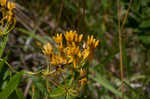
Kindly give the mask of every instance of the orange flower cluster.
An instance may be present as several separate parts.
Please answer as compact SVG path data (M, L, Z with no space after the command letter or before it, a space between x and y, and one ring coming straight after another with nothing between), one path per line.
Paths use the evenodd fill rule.
M81 86L81 88L86 84L88 80L87 79L87 66L86 69L84 65L87 61L91 61L93 58L94 53L94 49L98 46L99 42L99 40L97 40L92 36L88 36L88 37L87 41L83 42L83 34L78 35L76 31L69 30L71 31L68 31L64 33L66 34L59 33L61 34L55 34L57 35L53 37L53 39L56 43L56 48L55 48L49 43L45 44L43 47L42 51L44 54L49 60L49 65L47 66L51 66L47 69L52 68L57 72L57 71L61 72L63 71L60 70L65 70L71 74L73 79L79 83L75 86ZM79 73L78 77L74 76L78 74L75 73ZM52 72L52 70L48 70L46 71ZM63 72L61 75L58 76L61 77L62 77ZM63 68L60 67L63 66ZM75 88L78 89L80 88ZM66 75L65 77L67 77ZM63 79L65 79L64 77Z
M68 64L73 63L74 68L80 68L80 62L84 60L89 59L91 61L93 59L93 55L94 49L98 46L99 42L99 40L97 40L92 36L88 36L88 40L83 44L84 46L84 47L79 44L81 43L83 36L83 34L78 35L76 31L74 31L70 30L72 31L68 31L64 34L65 40L66 41L64 44L62 32L61 34L57 34L57 35L53 37L54 41L57 43L57 47L58 51L57 53L54 53L52 45L49 43L45 45L44 45L43 49L43 53L50 58L51 64L54 66Z

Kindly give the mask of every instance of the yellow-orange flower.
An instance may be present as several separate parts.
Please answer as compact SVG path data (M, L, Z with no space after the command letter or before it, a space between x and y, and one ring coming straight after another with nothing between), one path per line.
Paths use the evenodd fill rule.
M88 81L87 78L83 77L85 78L83 78L80 80L79 81L81 85L82 88L87 82Z
M77 42L81 42L82 38L83 38L83 34L78 35L77 32L74 36L74 41Z
M11 23L13 18L13 12L10 10L9 10L6 16L7 19L9 23Z
M13 2L8 2L8 5L7 6L9 10L6 16L9 23L11 23L13 19L13 11L12 11L15 7L15 3Z
M83 77L86 75L85 70L81 68L80 71L80 76Z
M13 2L8 2L8 5L7 6L9 10L13 10L15 7L15 3Z
M96 48L98 46L99 42L99 40L97 40L94 38L92 37L94 36L88 36L87 44L89 48L90 47L92 49Z
M76 32L73 32L71 29L69 32L68 30L65 34L65 37L68 42L72 42L74 38L74 36Z
M53 52L53 51L52 47L50 43L47 43L47 44L43 46L43 48L42 52L47 56L51 56Z
M7 1L8 0L0 0L0 4L2 7L6 7Z
M82 56L84 60L89 56L90 52L89 48L87 48L83 50L82 55Z
M85 45L86 46L83 52L82 53L83 59L86 59L88 57L90 61L93 59L93 55L94 49L98 46L99 42L99 40L97 40L94 38L92 37L94 36L88 36L88 39Z
M73 31L71 30L67 32L66 31L65 36L66 40L70 43L73 42L77 42L77 43L81 42L82 38L83 38L83 34L79 35L78 35L76 31Z
M56 66L67 64L67 60L62 57L57 55L53 55L53 56L50 61L51 65Z
M65 56L64 52L63 43L63 39L62 34L57 34L57 35L53 37L53 38L58 45L57 44L57 49L58 49L60 54L63 56Z
M54 39L56 43L61 44L62 44L62 38L63 40L62 35L63 34L58 34L52 38Z
M81 53L80 50L79 46L77 46L74 44L70 47L68 47L67 54L69 58L69 63L73 63L74 68L76 68L77 64L81 63L80 62Z

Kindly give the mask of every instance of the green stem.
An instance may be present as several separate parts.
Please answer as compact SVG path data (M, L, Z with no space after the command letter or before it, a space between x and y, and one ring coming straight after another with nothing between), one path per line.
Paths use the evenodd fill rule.
M124 99L124 72L123 67L124 69L123 61L122 48L122 39L121 26L121 21L120 23L121 19L121 16L120 11L121 13L120 4L120 0L117 0L118 16L118 32L119 36L118 34L119 41L120 55L120 68L121 82L121 86L122 98L120 99Z
M0 58L0 61L4 62L6 65L7 63L7 65L10 69L12 71L16 73L18 72L8 63L8 62L3 59Z
M47 71L45 72L49 73L50 69L49 58L47 58Z
M0 58L1 58L5 48L8 40L8 34L4 36L3 40L0 44Z

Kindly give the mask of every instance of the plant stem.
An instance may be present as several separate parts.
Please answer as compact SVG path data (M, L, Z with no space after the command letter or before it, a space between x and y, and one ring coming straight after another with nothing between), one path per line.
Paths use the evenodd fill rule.
M121 31L122 31L127 20L129 11L131 7L132 1L133 0L130 0L130 2L128 6L128 8L125 14L125 18L124 16L123 22L121 26Z
M17 73L17 71L5 60L0 58L0 61L4 62L10 69L11 71Z
M132 1L133 0L130 0L130 2L127 10L124 18L123 21L122 26L120 23L120 16L121 18L120 11L120 0L117 0L118 14L118 30L119 36L118 34L119 38L119 42L120 54L120 65L121 79L121 85L122 99L124 99L124 76L123 65L123 61L122 48L122 36L121 31L122 33L125 24L127 20L129 11L131 7Z
M50 70L49 58L48 57L46 58L47 62L47 68L46 72L48 73L52 70Z
M32 99L34 99L35 90L35 86L33 84L32 86Z
M123 66L123 62L122 49L122 38L121 31L120 18L120 0L117 0L118 16L118 30L119 36L118 34L119 39L119 43L120 53L120 65L121 79L121 89L122 95L122 99L124 99L124 75Z

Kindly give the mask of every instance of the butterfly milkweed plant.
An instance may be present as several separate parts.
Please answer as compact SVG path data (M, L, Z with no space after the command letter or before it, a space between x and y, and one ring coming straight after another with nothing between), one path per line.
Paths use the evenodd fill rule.
M150 29L150 0L0 0L0 99L150 99L150 75L150 37L149 33Z
M92 60L94 55L94 49L98 46L99 42L99 40L97 40L92 36L88 36L87 41L83 41L83 34L77 34L77 32L71 30L64 33L57 34L57 35L53 37L53 39L55 42L54 44L48 43L43 46L42 51L43 53L46 57L47 64L46 68L36 72L31 72L27 71L26 73L33 76L33 78L40 75L42 80L41 79L41 83L43 80L45 83L46 93L45 93L47 97L53 97L63 96L67 99L73 99L70 97L74 97L79 96L82 91L82 90L87 83L88 85L88 79L87 75L88 73L89 65L85 65L88 63L91 63ZM35 89L35 87L33 87L33 92Z
M40 98L44 97L46 99L50 98L65 97L65 99L72 99L73 97L77 97L81 95L82 91L89 81L88 82L89 65L94 57L94 51L99 44L99 40L96 40L93 36L89 36L88 35L87 40L83 41L83 34L79 34L75 31L69 30L71 31L67 31L64 33L57 33L53 38L54 43L48 43L44 45L41 49L47 63L47 66L43 66L35 71L32 71L24 70L20 72L16 71L5 59L1 58L7 42L8 40L8 36L9 32L13 30L15 26L16 22L13 11L15 7L15 3L10 1L4 0L0 0L0 10L1 14L0 25L0 36L3 40L0 43L0 64L2 63L7 64L10 69L15 73L16 73L4 87L0 93L0 98L3 99L7 99L16 89L16 93L20 99L21 99L25 98L26 94L27 94L31 95L32 99L35 99L36 93L39 89L41 94ZM18 85L21 80L22 74L25 80L25 78L27 78L31 79L32 83L31 92L28 87L25 90L24 96L21 90L17 88Z

